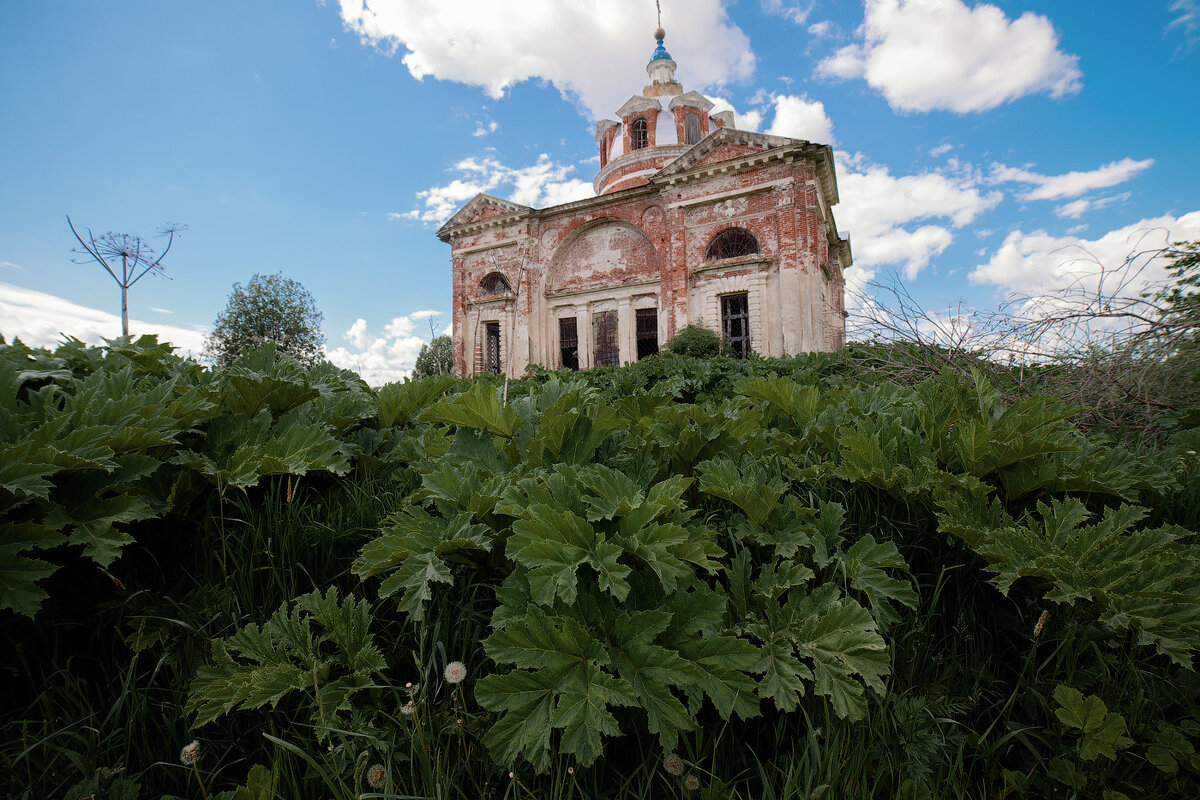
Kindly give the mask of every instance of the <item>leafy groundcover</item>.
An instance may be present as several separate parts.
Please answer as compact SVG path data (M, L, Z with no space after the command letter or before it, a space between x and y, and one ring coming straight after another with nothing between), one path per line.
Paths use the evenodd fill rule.
M53 352L0 343L0 610L4 744L0 775L9 798L574 797L1193 797L1200 793L1196 653L1200 645L1199 434L1180 429L1169 446L1135 453L1071 424L1079 410L1046 396L1007 400L980 374L946 373L909 387L866 379L845 354L748 361L655 356L633 366L575 374L538 373L508 385L436 377L374 389L328 364L306 370L267 347L224 369L203 368L148 337L92 349L72 340Z

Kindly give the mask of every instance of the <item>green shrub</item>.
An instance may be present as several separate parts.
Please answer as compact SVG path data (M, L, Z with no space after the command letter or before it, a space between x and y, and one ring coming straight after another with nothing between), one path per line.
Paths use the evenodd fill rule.
M731 355L731 348L728 343L713 331L698 325L687 325L679 330L673 338L666 344L665 349L669 352L679 355L697 358L704 358L720 355Z

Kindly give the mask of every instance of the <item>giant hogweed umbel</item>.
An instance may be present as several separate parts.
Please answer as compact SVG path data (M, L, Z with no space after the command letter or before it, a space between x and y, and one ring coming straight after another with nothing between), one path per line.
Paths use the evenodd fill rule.
M708 703L724 718L756 716L765 700L788 712L808 693L827 697L836 714L854 719L864 716L869 690L881 696L890 664L879 626L895 615L891 604L913 605L912 586L883 571L907 569L893 545L862 539L847 548L842 536L843 513L834 503L811 510L787 494L789 487L741 457L761 430L757 415L738 403L712 410L647 403L645 416L624 419L586 388L552 383L540 394L503 407L482 387L432 406L422 419L456 427L454 445L435 462L421 465L422 487L384 523L382 535L364 548L353 569L362 578L382 576L381 595L399 595L399 608L418 621L438 583L450 591L458 571L469 568L498 569L502 578L484 651L499 668L475 683L476 700L498 717L483 739L498 760L509 764L522 757L543 772L556 751L589 765L602 754L605 741L640 723L670 751ZM694 499L711 497L709 524L700 521Z

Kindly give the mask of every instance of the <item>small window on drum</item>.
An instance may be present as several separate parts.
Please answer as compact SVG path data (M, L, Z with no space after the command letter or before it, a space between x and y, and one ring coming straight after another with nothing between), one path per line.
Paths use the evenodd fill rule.
M639 117L633 121L630 128L631 140L631 150L642 149L648 147L648 125L645 117Z
M750 232L739 228L732 228L719 233L710 243L706 251L705 260L710 261L726 259L756 254L761 252L758 241Z
M689 145L693 145L699 142L702 137L700 118L694 113L688 113L685 118L684 123L685 143Z
M508 294L512 294L512 289L506 278L500 272L493 272L488 275L480 282L479 289L479 296L483 297Z

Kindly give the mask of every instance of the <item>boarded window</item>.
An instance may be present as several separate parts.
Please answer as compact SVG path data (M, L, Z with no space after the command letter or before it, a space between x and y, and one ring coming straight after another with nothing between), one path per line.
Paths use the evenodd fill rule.
M485 363L487 372L496 373L501 373L501 355L500 322L485 322Z
M593 319L595 350L595 362L597 366L617 366L620 362L617 310L593 313Z
M511 288L506 278L500 272L493 272L486 276L480 283L479 292L479 296L490 296L508 294L512 293Z
M639 117L632 122L630 129L631 139L631 150L646 148L648 145L648 126L645 117Z
M637 309L635 313L636 331L637 359L658 353L658 333L657 310L650 307L650 309Z
M560 369L579 370L578 347L578 334L576 317L559 319Z
M760 253L758 240L748 231L738 228L732 228L721 232L711 241L707 249L705 257L705 261L719 260L756 254Z
M701 123L699 117L693 113L688 113L685 118L684 122L685 144L692 145L698 143L702 137Z
M721 296L722 333L724 337L731 345L736 356L740 358L747 358L751 350L748 303L748 293L738 293Z

